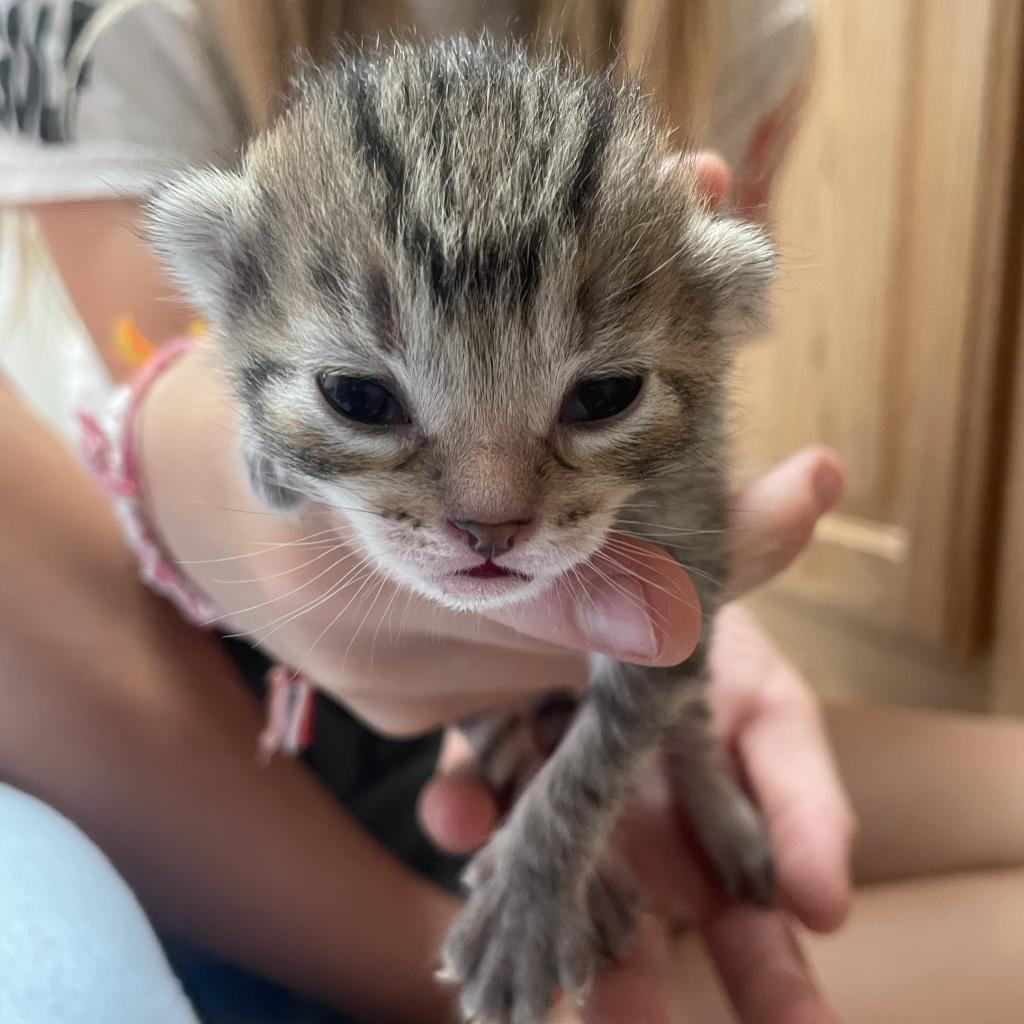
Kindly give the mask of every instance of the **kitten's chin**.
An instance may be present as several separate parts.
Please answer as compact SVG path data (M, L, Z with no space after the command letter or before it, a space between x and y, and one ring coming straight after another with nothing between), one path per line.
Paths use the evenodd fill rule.
M456 574L422 584L424 592L445 606L462 611L487 610L510 606L529 600L543 592L552 580L514 575L484 577Z

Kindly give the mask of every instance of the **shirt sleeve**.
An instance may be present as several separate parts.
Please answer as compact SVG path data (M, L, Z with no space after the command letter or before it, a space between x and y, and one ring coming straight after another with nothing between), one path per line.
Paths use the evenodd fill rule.
M0 203L11 204L142 195L176 168L198 164L224 164L234 159L240 144L242 117L229 77L205 38L195 7L185 0L0 0Z
M733 171L735 204L741 209L752 209L766 204L772 181L796 130L811 71L815 43L810 0L730 0L730 42L712 109L712 140Z

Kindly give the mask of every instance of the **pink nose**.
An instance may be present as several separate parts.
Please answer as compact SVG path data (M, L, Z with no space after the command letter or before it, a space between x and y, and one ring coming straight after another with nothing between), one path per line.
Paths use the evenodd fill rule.
M474 551L484 555L489 559L493 559L509 551L517 539L521 540L526 527L530 526L530 520L515 520L499 523L486 523L469 520L459 519L449 521L463 536Z

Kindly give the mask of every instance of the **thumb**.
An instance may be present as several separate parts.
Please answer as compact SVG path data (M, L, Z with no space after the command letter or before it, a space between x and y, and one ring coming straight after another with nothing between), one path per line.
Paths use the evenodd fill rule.
M601 653L639 664L676 665L688 657L698 642L701 622L699 601L687 573L666 553L651 543L627 535L611 534L604 547L583 566L559 580L541 596L521 604L482 612L482 614L533 638L574 649Z

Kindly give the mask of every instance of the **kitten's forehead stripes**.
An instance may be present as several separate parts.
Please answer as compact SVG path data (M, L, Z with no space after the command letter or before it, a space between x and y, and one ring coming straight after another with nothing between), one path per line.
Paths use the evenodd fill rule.
M430 125L431 150L438 163L439 173L442 183L442 202L445 213L450 216L455 208L454 174L446 103L448 92L448 82L440 67L434 67L430 77L433 102Z
M405 162L394 140L390 138L383 128L376 102L378 86L370 81L368 68L355 66L350 73L355 139L364 159L371 171L381 174L385 180L389 191L386 223L391 233L395 231L404 203L406 188L406 171Z
M436 307L450 317L454 317L462 304L472 309L480 309L493 302L517 303L524 317L528 316L540 278L547 230L543 222L538 219L502 237L496 234L486 235L472 243L464 230L455 248L446 249L440 237L418 217L408 223L404 239L406 252L429 284L431 297Z
M403 341L395 302L384 269L377 267L367 273L365 291L369 318L373 329L372 337L385 353L391 355L400 353L403 347Z
M352 284L348 273L327 239L318 237L313 243L310 249L308 270L310 283L317 292L323 295L340 310L347 312L351 309L352 296L351 292Z
M570 180L565 193L565 212L569 222L576 231L584 230L588 222L592 202L598 190L602 165L612 133L615 93L613 84L604 77L593 81L585 136Z
M535 204L551 168L552 143L536 138L536 120L547 123L555 136L565 115L556 97L543 89L530 92L531 117L523 115L530 78L512 73L499 54L482 50L453 56L439 49L424 51L420 59L430 98L425 142L437 167L438 208L418 214L413 206L412 167L384 123L396 113L387 100L386 68L372 61L349 69L353 141L367 166L386 186L384 217L388 233L400 230L403 249L428 285L433 305L452 319L462 307L479 310L488 302L516 306L527 320L541 276L548 230ZM530 156L510 163L508 170L514 175L520 223L497 235L493 230L467 239L464 225L458 240L453 242L448 220L458 205L452 151L461 133L475 130L464 118L487 125L495 96L500 96L503 131L512 151ZM616 99L621 93L609 77L586 82L577 132L581 137L556 209L549 211L575 233L586 229L600 182L602 166L613 131ZM408 79L399 82L408 94ZM324 283L335 284L328 274Z

